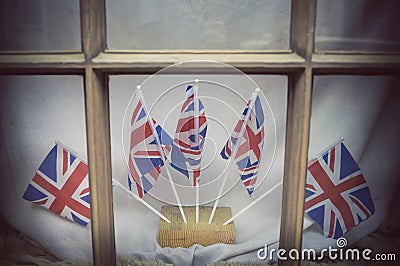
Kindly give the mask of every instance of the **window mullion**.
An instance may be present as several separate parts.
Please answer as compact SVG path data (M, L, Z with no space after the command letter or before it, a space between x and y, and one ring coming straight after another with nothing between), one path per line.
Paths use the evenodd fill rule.
M111 171L111 151L110 144L108 82L107 76L100 72L91 69L86 71L85 80L86 125L87 131L88 159L91 202L91 214L93 257L95 265L115 265L116 261L114 237L114 224Z
M86 56L87 62L91 64L91 59L93 58L105 50L106 45L105 4L105 0L80 0L81 27L81 34L82 50Z
M301 250L304 210L304 198L309 137L310 123L312 82L313 76L311 64L311 60L313 52L315 25L316 5L316 0L299 0L292 2L291 35L291 47L293 51L305 59L305 65L301 70L289 76L288 100L285 154L285 160L283 186L281 223L279 247L288 251L292 249ZM287 260L285 261L281 260L278 265L300 265L300 261Z
M110 133L109 126L110 122L109 117L109 104L108 77L105 73L95 69L92 63L92 59L105 50L105 0L80 0L81 23L82 49L86 59L85 80L86 126L87 128L89 177L91 201L91 219L93 254L93 261L95 265L116 265L116 258L114 228L113 201L112 194Z

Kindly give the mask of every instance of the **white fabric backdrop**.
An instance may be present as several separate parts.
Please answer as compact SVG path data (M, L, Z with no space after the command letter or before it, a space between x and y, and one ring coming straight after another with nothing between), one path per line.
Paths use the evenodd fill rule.
M2 174L0 190L1 204L1 214L8 222L62 259L76 259L91 260L91 242L90 227L84 228L22 199L24 190L43 159L57 139L86 159L86 145L82 80L78 77L54 76L3 76L0 80L1 116L1 164ZM360 165L369 184L376 209L376 214L347 234L347 238L350 244L377 229L386 215L398 180L399 166L395 157L399 146L400 127L396 125L399 108L399 86L391 77L379 77L325 76L315 78L314 85L309 156L313 156L339 137L345 137L345 143ZM249 262L258 262L256 251L265 245L278 241L279 235L281 192L279 188L235 221L238 244L234 246L218 245L207 247L195 246L189 249L160 249L155 242L159 219L143 206L118 189L114 188L115 225L117 253L143 259L162 259L180 265L202 265L206 262L224 259ZM146 76L117 76L110 79L110 91L112 154L113 176L125 183L126 169L124 165L121 140L122 116L129 96L135 86L144 80ZM276 158L268 178L256 193L255 198L282 178L286 104L286 78L278 76L252 76L267 96L277 122L278 137ZM242 184L238 184L221 202L221 206L230 206L234 214L251 201L243 191ZM323 238L318 229L314 226L304 234L304 246L320 249L329 245L335 245L335 241ZM159 209L163 204L148 196L145 200ZM311 224L306 218L305 229Z

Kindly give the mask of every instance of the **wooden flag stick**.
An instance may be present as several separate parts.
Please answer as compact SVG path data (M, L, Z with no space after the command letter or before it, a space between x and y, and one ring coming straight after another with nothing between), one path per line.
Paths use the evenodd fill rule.
M175 198L179 207L180 212L182 216L184 223L187 223L186 217L184 212L178 195L168 167L166 163L165 154L160 143L157 132L154 126L154 124L151 118L145 101L143 95L141 91L141 86L139 85L138 84L136 93L138 93L142 100L145 109L147 114L147 119L151 127L152 132L155 137L156 142L164 165L173 191Z
M244 208L229 219L225 222L224 223L223 225L226 225L233 221L235 219L242 214L247 210L258 202L269 194L283 183L283 181L280 181L280 182L271 188L263 194L258 198Z
M230 169L229 168L232 163L233 162L237 152L247 124L254 105L255 100L257 96L257 93L260 92L260 88L256 88L251 97L250 104L248 112L247 112L238 138L234 145L229 161L227 169ZM228 170L227 171L225 175L216 200L213 207L208 223L211 224L220 198L227 179L228 174Z
M129 194L135 199L146 206L149 209L154 213L160 217L162 219L168 223L171 223L171 221L159 212L146 202L138 196L131 191L125 187L118 181L113 178L112 181L113 183Z

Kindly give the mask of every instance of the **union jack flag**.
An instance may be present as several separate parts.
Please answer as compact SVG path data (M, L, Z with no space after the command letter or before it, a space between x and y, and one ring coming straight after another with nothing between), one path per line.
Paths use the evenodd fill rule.
M207 129L207 122L204 105L199 98L195 97L195 92L193 86L188 86L186 90L186 99L181 108L181 115L177 125L175 136L172 147L171 154L171 165L177 170L187 176L193 186L197 186L199 181L201 162L201 155L205 140Z
M172 144L172 139L161 127L154 119L150 118L146 110L142 93L138 90L133 102L134 109L131 121L131 136L130 143L128 183L130 190L136 189L132 184L136 184L137 195L141 198L152 188L158 177L161 171L161 166L163 166L163 161L158 144L160 144L163 150ZM154 136L152 126L156 131L158 136Z
M75 156L65 148L56 144L44 159L23 195L24 199L48 209L59 215L84 226L88 224L90 220L90 197L89 192L88 169L87 164Z
M308 173L306 186L305 205L305 212L322 228L325 237L337 239L352 228L361 222L369 218L375 211L375 209L368 186L356 162L343 143L339 143L319 157L311 161L308 166Z
M259 96L255 92L248 102L246 107L243 112L242 117L237 123L231 136L227 141L220 154L223 159L229 159L236 147L237 150L234 156L234 160L240 173L241 179L249 195L253 194L256 181L264 143L264 115L263 110Z

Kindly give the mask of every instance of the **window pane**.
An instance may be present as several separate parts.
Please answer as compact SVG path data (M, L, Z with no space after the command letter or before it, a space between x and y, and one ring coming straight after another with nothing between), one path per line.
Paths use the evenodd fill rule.
M313 248L318 252L329 247L336 248L337 243L343 247L357 247L361 253L365 248L370 248L371 239L384 239L384 236L394 235L399 223L394 219L390 221L387 218L386 229L382 226L388 210L395 208L398 202L392 201L399 183L399 175L400 167L397 154L400 147L398 116L400 109L400 85L398 77L384 76L315 76L314 81L309 150L309 173L307 178L305 216L303 243L303 248ZM392 250L391 244L386 244L382 242L379 249L383 252ZM339 242L334 239L342 236L348 241L346 246L343 239ZM334 258L325 253L324 260ZM343 146L339 142L344 137ZM351 259L343 256L344 260Z
M82 217L87 215L88 208L85 178L76 190L71 180L78 181L85 172L85 168L77 165L80 161L86 159L86 141L84 97L82 76L0 76L0 138L0 166L1 170L0 187L0 214L10 225L60 259L92 261L92 249L90 224L83 226L86 219ZM72 157L56 149L52 154L56 141L71 153ZM73 196L66 196L74 191ZM47 163L42 167L42 161ZM7 247L6 251L13 252ZM36 177L37 172L41 177ZM21 257L20 252L16 256ZM65 197L61 196L63 192Z
M317 50L371 50L400 51L400 35L397 28L400 23L400 17L398 13L400 6L400 2L396 0L385 0L377 1L355 0L351 1L343 0L337 0L333 1L325 0L319 0L317 5L316 36L316 44L315 46Z
M272 49L289 49L289 42L290 0L249 1L216 1L206 0L184 1L173 0L169 1L156 0L150 1L106 0L107 20L107 40L109 49L242 49L249 50Z
M185 98L185 86L172 87L183 81L189 81L197 78L201 80L217 81L237 91L241 97L225 88L201 82L199 84L199 96L204 105L208 126L201 162L202 168L200 180L200 201L203 206L212 206L222 183L224 170L229 162L222 159L219 153L230 135L243 111L247 100L254 88L254 84L247 84L235 75L178 75L161 75L155 80L142 75L110 76L110 100L112 167L113 177L128 189L128 171L127 157L129 153L130 122L134 108L129 103L136 89L136 85L141 84L144 98L152 116L172 138L174 138L181 107ZM114 189L115 230L117 254L134 254L135 258L160 259L175 265L188 264L203 264L221 259L221 251L234 262L240 254L242 263L257 261L257 249L261 248L258 243L268 244L277 243L279 236L282 186L278 187L234 221L237 235L236 240L238 245L229 250L217 245L212 253L195 254L194 258L190 249L158 249L156 244L160 218L117 186ZM287 76L253 75L251 77L260 87L268 100L276 122L276 133L274 127L274 122L268 107L262 102L265 115L265 142L255 190L250 198L233 163L228 168L228 178L225 185L224 194L218 206L230 207L234 215L282 180L283 170L286 120ZM142 199L160 211L162 206L176 203L164 166L157 180L147 194ZM185 205L193 205L195 201L194 191L187 178L167 163L181 202ZM273 160L271 169L267 175L267 165ZM239 246L244 243L249 246L244 251ZM209 218L200 215L200 223ZM187 216L188 220L194 222L194 216ZM276 139L276 153L272 144ZM132 192L137 193L134 183ZM145 254L158 254L149 256Z
M60 50L77 51L81 51L80 38L80 25L79 4L79 0L38 0L34 1L24 0L4 0L0 2L0 50L5 51L40 51L38 50L49 51Z

